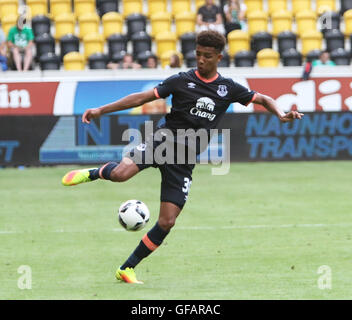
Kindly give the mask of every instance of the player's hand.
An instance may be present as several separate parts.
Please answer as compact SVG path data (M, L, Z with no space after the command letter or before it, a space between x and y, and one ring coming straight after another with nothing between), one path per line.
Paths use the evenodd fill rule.
M304 114L296 111L291 111L285 114L285 115L280 117L280 121L283 122L290 122L294 120L295 119L303 119L301 118L305 115Z
M87 109L82 116L82 122L89 124L91 119L97 118L101 116L101 110L98 108L95 108L91 109Z

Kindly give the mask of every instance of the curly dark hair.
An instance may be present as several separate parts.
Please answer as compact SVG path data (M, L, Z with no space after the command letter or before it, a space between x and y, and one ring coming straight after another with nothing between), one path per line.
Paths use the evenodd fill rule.
M201 46L208 47L212 47L216 49L219 53L223 51L224 47L225 47L226 41L225 37L221 34L217 32L212 30L207 30L209 31L203 31L198 34L196 40L196 44Z

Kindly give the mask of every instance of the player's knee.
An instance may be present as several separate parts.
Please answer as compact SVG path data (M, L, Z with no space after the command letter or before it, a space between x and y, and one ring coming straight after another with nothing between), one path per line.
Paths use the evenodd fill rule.
M112 181L117 182L123 182L129 179L129 176L127 172L123 170L120 170L117 166L111 173L110 178Z
M158 222L161 228L167 231L168 231L175 225L176 219L172 217L173 218L159 218L159 220Z

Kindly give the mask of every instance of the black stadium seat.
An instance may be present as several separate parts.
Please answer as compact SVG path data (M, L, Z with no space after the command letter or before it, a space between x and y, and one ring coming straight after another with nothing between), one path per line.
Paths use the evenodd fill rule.
M288 49L292 48L296 49L297 43L297 38L296 34L290 31L286 31L279 33L277 37L278 43L278 50L280 54L284 51Z
M135 59L137 57L139 53L147 51L151 51L152 41L151 37L145 32L144 31L140 31L140 32L133 34L131 38L133 55Z
M302 64L302 54L299 52L294 48L290 48L290 49L285 50L281 55L282 62L284 66L301 66Z
M61 61L65 55L70 52L79 52L79 38L76 36L72 34L68 34L60 38L60 53Z
M96 6L100 17L102 17L105 13L115 11L113 12L118 12L118 1L116 0L96 0Z
M150 56L154 56L154 54L150 51L142 51L144 52L140 52L137 56L137 60L139 64L142 64L140 65L144 68L147 67L147 61Z
M344 48L345 46L345 39L344 35L340 30L336 29L332 29L332 30L327 31L324 36L326 41L326 47L329 52L330 52L335 49L340 48Z
M188 33L183 34L180 38L181 51L184 57L187 53L196 49L196 33L192 32L188 32Z
M348 51L342 48L340 48L333 50L330 54L331 60L333 60L336 64L337 65L350 65L351 59L351 53Z
M47 16L43 15L38 15L32 18L32 29L35 37L37 37L41 35L46 33L50 34L51 22L49 18Z
M267 32L263 31L261 32L259 32L253 35L251 39L251 50L255 51L256 53L263 49L268 48L272 48L273 42L273 38L271 34Z
M236 67L253 67L255 62L256 55L254 51L240 50L234 57L234 63Z
M110 58L116 53L123 51L127 51L127 38L125 35L121 34L113 34L107 38L108 47L108 51Z
M193 51L189 51L185 56L186 65L189 69L190 68L196 67L197 64L196 59L196 54L194 50Z
M222 52L223 57L218 64L218 67L229 67L230 65L230 57L227 52L223 51L225 52Z
M49 53L45 53L39 57L39 62L41 70L59 70L61 64L60 57L51 52L47 52Z
M341 9L340 10L340 14L343 15L345 11L350 10L348 9L352 9L352 0L340 0L340 5Z
M147 20L146 16L136 13L137 14L132 14L127 17L126 16L127 34L129 40L132 36L132 35L141 31L146 31L147 21Z
M315 49L311 51L306 55L306 60L312 62L314 60L320 59L319 58L319 57L322 52L322 50L316 49Z
M36 52L36 60L39 61L39 58L44 54L51 52L51 53L55 53L55 40L50 34L46 33L45 34L39 35L39 36L35 38Z
M100 53L96 53L89 56L88 61L89 69L105 69L107 68L108 60L108 56L104 54Z
M321 24L321 31L323 34L333 29L340 29L340 16L338 12L329 11L325 11L319 18L319 20Z

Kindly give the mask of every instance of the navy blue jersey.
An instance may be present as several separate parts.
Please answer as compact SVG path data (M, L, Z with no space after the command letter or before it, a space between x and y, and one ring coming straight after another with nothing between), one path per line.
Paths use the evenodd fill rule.
M172 94L172 107L170 113L166 115L165 127L173 130L180 129L199 129L203 128L208 130L216 128L222 117L231 103L238 102L243 105L247 105L255 99L256 93L241 85L229 78L225 78L218 74L212 79L205 79L200 76L197 70L193 69L187 72L181 72L168 78L155 87L154 92L157 97L164 98Z

